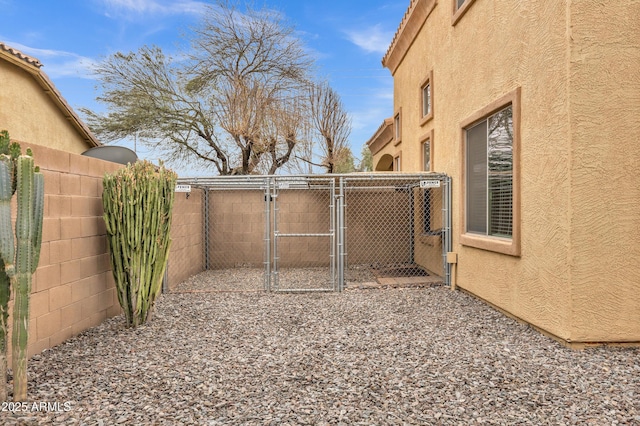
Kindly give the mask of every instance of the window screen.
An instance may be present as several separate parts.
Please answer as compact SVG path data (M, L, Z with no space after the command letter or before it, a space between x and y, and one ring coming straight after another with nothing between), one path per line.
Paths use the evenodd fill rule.
M487 229L486 224L486 218L487 202L486 198L487 190L487 124L486 120L467 130L467 231L472 232L486 234Z
M467 129L466 134L467 203L466 207L467 221L467 232L504 237L511 237L513 230L513 129L512 106L509 106Z

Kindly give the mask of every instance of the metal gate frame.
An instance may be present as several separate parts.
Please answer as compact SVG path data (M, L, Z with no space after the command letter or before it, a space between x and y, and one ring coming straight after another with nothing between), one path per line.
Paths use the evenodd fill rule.
M266 253L265 257L266 279L266 291L295 293L304 292L326 292L339 290L336 274L336 243L339 239L336 232L336 215L339 210L336 206L335 179L327 178L321 175L309 175L311 176L281 177L269 177L268 190L269 196L265 196L266 203L265 210L265 243ZM314 288L280 288L279 263L280 259L278 251L279 240L283 238L307 238L309 237L328 237L330 241L329 248L329 274L331 278L331 288L324 287ZM318 181L327 181L327 188L323 188L329 192L329 214L328 233L281 233L279 227L279 213L278 196L282 190L304 188L310 179ZM269 222L269 215L272 210L274 218ZM269 223L272 223L272 229L269 229Z
M412 187L421 186L425 182L439 181L442 186L442 261L445 285L451 285L451 265L447 261L447 253L451 251L452 245L451 178L444 173L354 173L351 174L317 175L221 176L213 177L179 178L178 184L204 189L203 209L205 270L211 269L209 261L210 241L206 227L209 220L209 210L208 191L219 189L227 189L240 190L245 189L262 190L264 195L264 290L268 292L282 292L343 291L345 287L345 269L348 257L346 211L348 207L347 189L360 182L369 186L374 182L397 179L410 181L415 180ZM305 238L312 236L330 237L329 273L332 278L332 288L300 289L296 288L281 289L279 285L279 267L278 240L285 238ZM311 179L326 179L330 193L330 220L328 233L280 233L278 218L278 197L281 190ZM299 190L305 186L300 185Z

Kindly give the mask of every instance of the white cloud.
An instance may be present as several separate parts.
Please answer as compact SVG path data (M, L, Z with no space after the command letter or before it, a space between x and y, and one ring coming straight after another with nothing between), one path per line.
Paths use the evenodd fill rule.
M130 16L132 13L138 15L160 14L163 15L188 14L201 14L208 3L194 0L180 0L176 1L166 0L99 0L106 8L107 16Z
M7 41L7 45L18 50L27 55L37 58L43 65L43 71L52 79L63 77L72 77L90 79L95 79L93 71L96 61L93 59L69 52L57 50L36 48L25 45L17 42Z
M362 30L353 30L345 31L349 40L356 45L364 50L368 53L375 53L382 54L386 53L395 32L383 30L381 24L377 24L373 26Z

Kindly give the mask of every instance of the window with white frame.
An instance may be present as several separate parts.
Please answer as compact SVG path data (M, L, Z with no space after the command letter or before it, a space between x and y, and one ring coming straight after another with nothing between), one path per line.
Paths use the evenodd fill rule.
M431 169L431 139L426 139L422 144L423 171L430 171Z
M422 117L428 116L431 112L431 86L430 82L427 82L422 88Z
M394 141L397 145L401 140L402 133L401 130L401 113L399 110L394 117Z
M401 169L401 159L399 155L395 157L394 158L393 167L393 171L400 171Z
M421 126L427 123L433 116L433 71L430 71L427 76L420 84L420 102L421 106L420 111L420 124Z
M510 105L465 128L466 141L466 232L488 236L508 238L512 238L514 209L513 202L513 174L514 166L513 143L513 107Z

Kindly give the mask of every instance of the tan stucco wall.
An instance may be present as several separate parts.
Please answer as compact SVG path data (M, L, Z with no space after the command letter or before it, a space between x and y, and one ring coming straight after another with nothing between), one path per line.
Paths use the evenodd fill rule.
M394 76L394 112L402 110L402 143L394 148L402 151L402 171L420 171L420 138L433 129L433 170L449 174L453 179L453 250L459 254L457 269L458 285L506 311L568 341L640 341L640 275L638 271L640 224L638 125L640 99L639 56L639 3L627 0L613 8L584 1L536 0L518 3L510 0L476 1L453 27L451 1L442 0L436 5ZM516 257L465 246L460 243L462 204L461 183L462 121L516 88L521 88L521 257ZM433 70L434 118L420 126L420 83Z
M26 141L72 153L79 154L85 151L91 147L71 124L51 98L38 83L31 74L19 67L0 59L0 114L0 130L8 130L12 138L17 140Z
M639 1L622 1L613 6L605 2L573 1L571 11L571 37L574 42L570 47L571 140L570 155L572 191L570 195L571 245L570 270L572 286L573 320L572 336L576 340L629 340L640 341L640 175L640 6Z
M171 237L172 241L167 268L168 289L173 289L180 283L193 275L200 273L205 269L204 246L203 204L204 200L204 190L193 187L191 193L176 193L174 201L171 230Z

